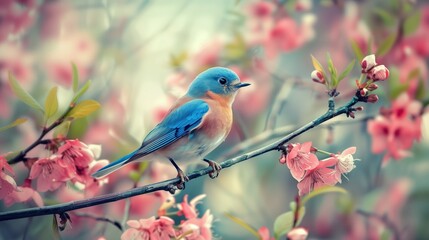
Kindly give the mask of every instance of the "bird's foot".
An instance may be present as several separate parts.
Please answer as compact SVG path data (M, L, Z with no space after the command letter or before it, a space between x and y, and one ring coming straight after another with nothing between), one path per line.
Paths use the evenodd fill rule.
M183 171L179 168L178 170L177 168L178 173L177 177L181 178L180 179L180 182L176 184L176 187L180 190L186 189L185 188L185 182L189 181L189 179Z
M206 162L207 162L212 169L212 172L209 173L210 178L214 179L214 178L218 177L219 174L222 169L222 166L216 162L206 159L202 159Z

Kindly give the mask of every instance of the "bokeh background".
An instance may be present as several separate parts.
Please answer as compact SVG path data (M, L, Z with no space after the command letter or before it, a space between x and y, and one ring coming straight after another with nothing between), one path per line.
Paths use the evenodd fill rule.
M198 73L211 66L223 66L233 68L244 81L252 82L252 86L241 91L234 105L234 126L228 139L208 157L220 161L269 143L326 112L328 98L324 86L311 81L310 74L314 69L309 55L315 55L324 65L326 53L330 53L336 67L342 71L352 59L358 59L355 68L339 87L338 107L352 97L356 89L355 81L361 73L356 48L366 54L370 48L374 53L390 35L399 34L395 43L376 59L390 69L391 78L380 84L377 93L380 99L376 104L364 104L365 110L356 114L356 120L341 116L332 120L335 124L314 129L296 138L293 142L312 141L314 146L335 153L356 145L356 167L339 186L349 190L349 197L330 193L308 202L306 214L301 225L307 229L311 239L393 239L398 231L402 239L428 239L429 185L427 178L429 171L429 116L422 113L422 138L413 145L410 156L381 165L384 155L371 153L372 140L367 129L367 120L378 115L381 107L389 107L400 92L422 92L416 100L427 104L428 94L427 66L429 51L427 40L429 33L429 4L425 1L390 0L386 1L306 0L264 1L226 0L212 1L78 0L74 1L34 0L1 0L0 7L0 119L3 126L19 117L29 118L28 122L0 134L0 154L19 150L31 144L41 132L41 117L27 106L18 101L8 87L7 76L10 70L19 82L42 104L51 86L58 86L60 106L64 109L71 96L69 91L72 81L71 61L77 66L82 84L91 78L92 84L84 97L101 102L100 110L88 117L74 121L67 137L102 146L101 159L113 160L136 148L144 137L162 118L172 103L186 91L187 86ZM257 229L265 225L271 230L276 217L289 209L289 203L295 199L298 190L288 168L278 162L281 153L271 152L222 171L218 179L200 178L187 183L186 189L175 196L179 203L186 193L191 198L203 193L207 195L199 207L201 213L209 208L214 217L213 232L218 239L248 239L252 237L247 231L226 217L225 212L239 217ZM28 239L53 239L51 216L2 222L0 226L0 239L20 239L25 230ZM62 239L96 239L100 236L117 240L122 233L110 224L72 215L74 223L61 233ZM155 214L162 201L158 193L132 198L129 219L147 218ZM134 184L126 174L137 166L131 166L111 176L99 193L118 192L131 188ZM162 161L151 165L138 185L175 177L174 167ZM56 191L41 194L46 204L82 199L84 195L69 185ZM80 211L89 212L122 221L126 200ZM14 164L18 186L29 174L23 163ZM19 203L7 208L1 201L0 210L4 211L34 206L34 203ZM386 221L358 214L358 209L385 217ZM420 69L415 81L408 76L416 69ZM398 90L397 84L409 81L409 85ZM188 172L206 165L196 165L187 167ZM31 155L38 156L46 153L36 149Z

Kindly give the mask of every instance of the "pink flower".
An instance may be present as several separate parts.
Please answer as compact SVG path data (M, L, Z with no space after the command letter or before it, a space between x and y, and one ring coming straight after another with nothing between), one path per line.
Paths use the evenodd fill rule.
M372 80L377 81L381 81L386 80L389 76L389 70L383 65L378 65L371 69L371 70L368 75Z
M275 8L275 6L272 2L264 1L260 1L253 3L250 7L250 12L252 16L257 18L264 19L270 17L273 12Z
M15 181L13 178L6 174L2 171L0 171L0 199L4 199L5 198L15 191L17 188L17 186Z
M61 166L69 169L80 168L84 168L88 166L99 154L101 150L97 147L91 145L89 146L82 142L78 140L66 140L64 144L59 147L57 154L60 155L58 162Z
M72 70L71 63L76 64L79 75L79 79L83 80L87 78L92 66L94 60L98 51L97 43L89 33L81 32L71 32L67 37L63 37L60 41L45 42L49 46L49 50L44 58L44 63L49 80L50 79L54 80L63 85L70 86L72 81Z
M303 179L299 182L297 186L299 190L299 195L302 196L311 192L311 191L324 186L334 186L338 182L335 176L335 170L327 167L335 166L337 160L331 158L324 160L320 161L316 168L306 171Z
M106 184L108 182L108 178L106 177L97 179L92 177L93 172L94 173L103 167L109 164L109 160L97 160L99 161L94 161L81 173L80 178L80 182L84 184L85 197L92 197L96 195L99 191L102 185Z
M286 157L286 161L287 165L290 170L292 175L296 180L300 181L303 177L306 171L313 169L317 167L319 163L318 159L316 155L310 152L312 143L310 142L306 142L302 144L299 143L295 144L290 144L291 148L290 151L288 148L288 153Z
M383 110L384 115L376 117L376 118L368 122L368 131L372 138L372 149L373 153L381 153L386 151L386 154L384 158L384 164L392 157L398 160L407 156L410 154L407 150L411 148L415 140L419 140L421 137L421 117L420 113L422 108L421 103L410 98L407 93L402 93L393 103L391 109Z
M416 133L421 131L420 130L420 125L406 119L400 120L401 119L387 118L382 116L378 116L373 120L368 121L368 131L372 138L372 153L381 153L385 151L387 152L384 158L384 164L392 157L398 160L405 157L409 156L411 154L406 150L412 147L414 139L417 139ZM417 132L416 128L419 129Z
M265 42L265 48L266 54L268 58L272 58L276 56L281 51L285 52L289 52L294 50L300 47L314 36L313 26L314 22L314 17L306 16L303 20L302 26L298 26L295 20L291 18L287 17L283 18L276 22L273 28L269 32L267 38Z
M68 181L71 177L67 169L58 164L57 156L55 154L49 158L43 158L36 161L32 166L30 172L29 179L37 179L37 190L41 192L49 191L53 191L65 185L66 181Z
M372 54L365 57L364 58L361 62L362 72L366 73L370 71L371 69L377 65L376 61L375 56L376 55Z
M336 154L333 158L337 160L337 162L335 166L335 175L337 179L338 182L341 183L341 175L351 172L355 167L354 162L355 160L352 155L356 152L356 147L350 147L346 149L340 154Z
M178 214L179 216L183 215L185 218L189 219L196 218L198 215L198 213L196 209L196 205L197 205L199 201L206 197L205 193L197 196L190 201L190 203L188 203L188 195L185 195L183 199L183 202L177 205L177 207L179 210Z
M13 175L15 174L13 168L8 164L7 160L4 156L0 156L0 171L5 172L9 172L9 174Z
M260 228L259 228L258 232L261 240L272 240L276 239L274 237L270 237L270 233L269 229L265 226L264 226Z
M13 192L7 196L4 200L6 207L8 207L18 202L25 202L31 200L35 202L38 207L40 207L44 206L43 200L39 193L33 189L31 187L31 180L27 179L26 179L23 185L24 186L19 187Z
M134 220L130 220L126 223L131 227L125 231L121 236L121 240L148 240L152 239L167 240L171 239L171 237L175 237L175 232L173 227L174 221L170 218L162 216L157 220L153 217L146 219Z
M180 224L180 229L182 234L187 233L184 238L187 240L210 240L212 239L212 235L211 228L213 219L213 215L210 214L210 210L207 210L203 216L202 218L195 218L189 219Z
M318 71L319 70L314 70L311 74L311 78L314 82L324 84L325 82L325 80L322 72Z
M303 240L307 239L308 233L308 232L305 228L299 227L298 228L294 228L290 231L288 232L287 237L288 240Z

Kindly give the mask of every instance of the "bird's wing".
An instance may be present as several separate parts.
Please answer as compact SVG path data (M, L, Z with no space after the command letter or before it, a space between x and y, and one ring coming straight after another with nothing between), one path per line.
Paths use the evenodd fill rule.
M209 105L204 101L199 99L195 99L184 104L170 112L165 119L154 128L145 138L141 146L128 161L131 161L149 154L157 150L167 146L185 136L198 127L209 110Z

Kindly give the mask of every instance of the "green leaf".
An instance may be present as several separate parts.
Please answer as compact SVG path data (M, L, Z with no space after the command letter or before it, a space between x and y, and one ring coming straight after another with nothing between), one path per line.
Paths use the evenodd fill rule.
M28 120L24 118L19 118L17 119L13 122L5 126L1 127L0 128L0 132L4 131L11 128L26 122Z
M418 11L418 12L411 14L407 17L405 21L403 26L404 30L404 35L407 36L413 33L418 29L422 15L421 11Z
M74 93L76 93L78 89L79 79L77 66L73 63L72 64L73 81L72 88Z
M74 119L81 118L85 117L89 115L100 108L100 104L96 101L94 100L82 100L84 101L78 103L66 116Z
M384 56L384 55L388 53L393 46L397 38L396 33L393 33L384 40L379 46L375 55L378 57Z
M24 90L20 84L15 78L11 72L9 72L9 83L11 87L12 90L17 97L26 104L31 107L42 112L43 113L44 111L40 104L26 91Z
M311 199L319 195L329 193L339 193L348 194L347 190L346 190L343 188L335 186L325 186L327 187L322 187L315 190L309 193L309 194L302 198L302 205L304 205Z
M324 71L323 67L317 59L312 55L311 54L312 63L314 68L319 71L323 73L324 73Z
M57 87L53 87L49 92L47 97L45 101L45 119L47 120L57 112L58 108Z
M237 217L229 213L225 213L225 216L232 220L232 221L236 223L248 231L257 238L260 239L261 239L261 237L256 229L240 218Z
M79 98L86 92L91 84L91 82L92 81L88 80L81 89L77 92L72 100L72 103L76 103Z
M353 61L349 63L345 70L342 72L338 78L338 82L339 82L345 78L345 77L349 75L349 74L352 70L354 66L356 61L354 59Z
M327 56L328 70L331 76L332 86L333 87L335 88L337 86L338 82L337 75L337 71L335 67L331 57L329 53L327 53Z
M280 215L275 219L274 226L274 234L276 238L276 239L290 231L293 228L294 214L291 210Z
M362 51L357 43L358 42L352 41L351 42L351 46L354 53L358 61L359 61L363 60L364 56L363 52Z
M391 15L391 11L389 11L383 8L374 8L373 11L375 15L376 15L383 21L384 25L390 25L390 26L396 23L396 15L395 17L392 13Z

